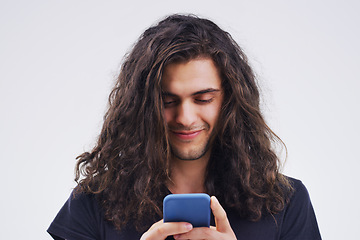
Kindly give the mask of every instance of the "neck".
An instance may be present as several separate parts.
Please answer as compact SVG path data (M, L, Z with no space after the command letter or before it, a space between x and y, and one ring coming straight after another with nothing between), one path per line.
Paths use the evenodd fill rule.
M205 185L204 187L205 180L206 168L209 160L210 154L205 154L202 158L195 160L187 161L178 159L174 157L172 160L171 169L171 177L172 181L168 185L169 190L173 193L200 193L205 192Z

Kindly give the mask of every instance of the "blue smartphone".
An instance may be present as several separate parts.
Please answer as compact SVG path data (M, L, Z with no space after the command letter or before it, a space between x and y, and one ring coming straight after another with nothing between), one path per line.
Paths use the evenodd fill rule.
M208 194L200 193L192 193L190 194L171 194L166 196L163 201L163 216L164 222L187 222L191 223L195 227L210 227L210 197Z

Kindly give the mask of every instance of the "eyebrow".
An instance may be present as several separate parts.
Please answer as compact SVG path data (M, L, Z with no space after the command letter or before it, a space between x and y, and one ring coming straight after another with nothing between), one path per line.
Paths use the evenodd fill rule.
M192 93L191 96L195 96L197 95L209 93L216 92L220 92L220 90L219 89L209 88L207 89L202 90ZM178 95L165 91L164 91L161 93L165 96L174 96L174 97Z

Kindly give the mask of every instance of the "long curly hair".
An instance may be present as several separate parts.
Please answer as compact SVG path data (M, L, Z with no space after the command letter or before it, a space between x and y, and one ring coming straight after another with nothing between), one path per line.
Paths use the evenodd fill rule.
M274 144L282 142L266 124L260 110L260 99L258 86L253 72L243 51L228 33L224 31L211 21L191 15L171 15L145 31L124 60L116 84L109 97L109 106L104 118L104 123L96 145L91 151L78 156L75 179L78 183L78 191L96 195L102 207L105 217L119 229L123 228L129 221L135 221L135 226L139 229L143 220L162 215L162 198L167 189L165 184L171 180L170 171L171 151L168 139L167 126L163 116L164 108L161 85L163 69L170 63L185 61L200 57L212 58L221 75L224 98L219 118L216 136L206 174L205 187L208 194L216 195L226 207L238 212L243 217L255 221L260 219L266 213L275 214L283 209L290 196L291 186L286 177L279 173L279 160L274 151Z

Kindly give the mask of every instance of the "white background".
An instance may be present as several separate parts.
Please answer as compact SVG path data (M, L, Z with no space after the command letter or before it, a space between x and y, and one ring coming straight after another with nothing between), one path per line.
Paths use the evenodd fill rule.
M357 177L359 165L359 94L360 66L359 2L355 0L332 1L309 0L287 1L225 1L132 1L95 1L85 0L33 1L0 0L0 147L1 173L0 239L50 239L46 229L75 186L73 175L76 156L92 147L100 130L109 92L124 55L143 31L158 20L171 13L193 13L212 19L221 27L230 32L248 55L261 83L264 97L264 111L268 123L287 145L289 153L284 172L288 175L302 180L308 189L316 212L323 239L357 239L359 225L359 181Z

